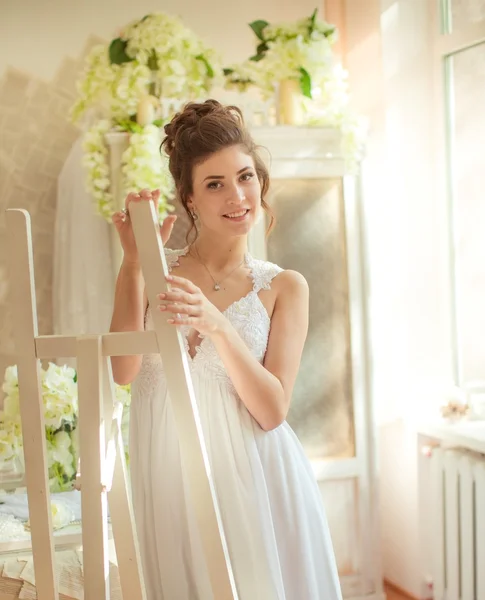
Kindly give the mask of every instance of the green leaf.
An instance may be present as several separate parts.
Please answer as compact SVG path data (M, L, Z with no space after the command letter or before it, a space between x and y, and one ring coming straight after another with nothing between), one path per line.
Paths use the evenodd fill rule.
M165 122L164 119L157 119L153 121L153 125L156 127L160 128L164 126Z
M74 383L77 383L78 375L77 377L77 372L75 371L74 377L73 379Z
M223 70L223 74L226 76L231 75L234 71L234 69L228 68L224 68Z
M315 25L316 17L318 12L318 8L315 8L315 9L310 18L310 34L313 30Z
M265 56L269 48L266 42L262 42L257 46L256 53L254 56L250 57L251 62L252 61L257 62L263 59Z
M151 71L157 71L159 67L158 63L158 59L155 50L152 50L152 51L148 59L147 65L148 67Z
M115 38L111 43L109 47L109 56L111 64L122 64L134 60L128 56L126 52L126 49L128 42L119 38Z
M270 24L266 21L262 20L256 20L249 24L250 27L253 31L259 40L264 41L263 30Z
M211 78L215 77L214 76L214 71L212 67L204 55L199 55L197 57L196 55L196 60L199 60L204 63L205 66L207 71L207 76Z
M139 133L143 131L143 129L136 121L136 115L131 119L126 119L117 121L117 126L123 131L134 133Z
M312 86L310 74L301 66L299 70L300 72L300 87L303 95L311 99L312 99Z

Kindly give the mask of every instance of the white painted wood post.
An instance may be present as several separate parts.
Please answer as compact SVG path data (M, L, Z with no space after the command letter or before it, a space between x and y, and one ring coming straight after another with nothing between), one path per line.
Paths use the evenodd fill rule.
M58 595L55 568L47 461L46 454L45 428L40 377L40 363L36 354L35 338L38 334L30 215L24 210L17 209L6 211L6 215L9 255L9 273L11 285L13 316L15 324L15 350L17 358L20 404L29 514L37 593L38 600L58 600Z
M177 431L182 459L194 505L198 525L215 600L237 600L237 593L218 505L207 452L186 354L180 332L166 322L166 315L154 308L152 313L158 345L167 379ZM158 304L158 294L168 290L167 282L165 278L168 272L154 206L150 201L130 204L130 213L150 306L155 308Z
M103 412L103 366L101 336L85 336L78 339L77 347L77 357L80 453L81 473L81 499L84 587L84 600L109 600L109 559L108 536L107 494L103 486L103 480L106 449L104 417Z
M128 479L121 428L120 422L115 434L114 442L116 454L111 484L108 488L108 501L114 540L123 599L134 600L146 600L146 594L138 543L136 534L133 510L129 494ZM109 357L105 355L103 377L105 400L105 412L115 404L115 395L111 370L111 362ZM111 473L107 473L108 478Z

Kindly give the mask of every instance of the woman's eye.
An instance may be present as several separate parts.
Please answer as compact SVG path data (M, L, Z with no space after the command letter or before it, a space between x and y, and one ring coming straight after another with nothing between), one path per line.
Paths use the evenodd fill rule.
M254 177L254 173L249 172L242 175L242 176L243 181L248 181L250 180Z
M216 181L215 181L208 183L208 188L211 189L218 189L220 182Z

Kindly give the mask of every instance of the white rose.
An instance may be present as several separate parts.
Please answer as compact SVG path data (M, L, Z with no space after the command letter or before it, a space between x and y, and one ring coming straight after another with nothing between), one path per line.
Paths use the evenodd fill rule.
M12 395L18 392L18 373L17 366L13 365L6 368L4 377L4 381L2 386L2 390L8 395Z

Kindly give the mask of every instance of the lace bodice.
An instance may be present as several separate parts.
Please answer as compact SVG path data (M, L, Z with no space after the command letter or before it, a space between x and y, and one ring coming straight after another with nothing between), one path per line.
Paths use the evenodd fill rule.
M270 328L270 318L258 294L261 290L270 289L272 280L283 269L272 263L256 259L246 253L245 262L253 282L253 288L248 294L231 304L223 313L239 334L257 360L262 362L266 352ZM230 383L223 364L210 338L200 335L200 343L195 346L195 353L192 358L189 353L188 336L191 328L187 326L181 326L180 330L184 340L184 344L192 374L196 374L225 380ZM139 377L140 382L150 380L152 386L157 378L163 377L163 366L159 355L148 355L143 358L142 368ZM185 255L188 249L176 250L165 249L166 260L170 270L177 265L179 257ZM150 309L148 308L145 321L145 329L153 329L153 322Z

